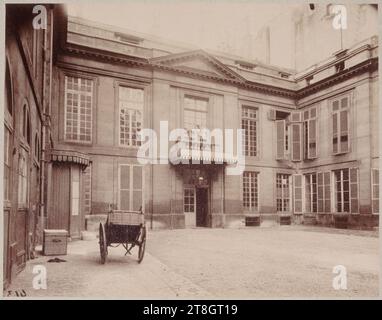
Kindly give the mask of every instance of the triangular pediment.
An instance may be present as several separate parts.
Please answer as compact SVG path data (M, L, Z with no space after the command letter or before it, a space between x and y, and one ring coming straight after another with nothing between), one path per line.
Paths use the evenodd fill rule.
M185 53L171 54L166 56L154 58L150 60L151 64L165 66L172 69L181 71L199 73L203 75L206 75L233 80L241 81L244 79L235 72L226 66L214 57L205 52L201 50L196 50L198 51L184 52Z

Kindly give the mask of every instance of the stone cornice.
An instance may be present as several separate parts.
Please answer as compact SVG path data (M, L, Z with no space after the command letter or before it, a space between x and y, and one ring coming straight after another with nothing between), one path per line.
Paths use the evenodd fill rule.
M301 89L294 90L247 80L243 78L220 62L203 51L198 50L188 53L176 54L168 56L151 59L129 56L128 57L120 54L109 52L103 50L68 44L64 49L63 52L70 55L75 55L86 56L93 59L98 60L117 63L134 67L144 68L154 70L160 70L184 75L190 77L220 82L263 93L278 96L286 97L295 100L300 99L316 92L321 89L329 87L335 84L346 80L358 74L369 71L373 71L378 69L378 58L370 58L354 66ZM228 77L210 72L205 72L195 69L178 67L167 64L182 59L189 59L196 56L201 57L209 61Z
M335 84L346 80L358 74L369 71L374 71L378 69L378 58L371 58L366 60L359 64L328 77L318 82L296 91L296 99L300 99L305 97L318 91L319 90L329 87Z

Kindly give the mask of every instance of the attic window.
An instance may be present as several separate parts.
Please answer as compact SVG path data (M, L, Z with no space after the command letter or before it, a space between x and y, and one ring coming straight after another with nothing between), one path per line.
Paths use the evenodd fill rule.
M335 69L336 73L343 71L345 67L345 65L344 61L342 61L340 62L335 65Z
M127 34L116 32L115 35L115 37L119 40L123 42L127 42L128 43L137 45L141 43L143 40L144 39L136 36L135 36Z
M243 61L235 61L235 64L239 66L241 68L249 70L253 70L255 68L255 64L249 62Z
M290 76L290 74L283 72L279 72L280 77L283 78L288 79Z

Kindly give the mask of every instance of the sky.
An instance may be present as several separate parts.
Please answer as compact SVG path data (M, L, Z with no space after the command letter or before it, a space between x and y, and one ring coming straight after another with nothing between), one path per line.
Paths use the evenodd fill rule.
M157 36L167 39L184 42L205 49L211 49L239 55L251 59L251 44L259 31L280 14L286 5L256 1L228 0L203 1L199 0L150 0L127 0L123 1L83 1L68 6L68 14L103 23Z

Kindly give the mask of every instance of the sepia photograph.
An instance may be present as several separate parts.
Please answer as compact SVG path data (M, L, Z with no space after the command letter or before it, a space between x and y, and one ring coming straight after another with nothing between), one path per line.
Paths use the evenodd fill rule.
M187 308L146 302L141 315L177 317L181 314L235 315L239 308L229 300L286 299L379 299L381 262L379 233L380 93L379 88L378 42L381 25L378 3L356 1L334 2L235 0L81 1L28 2L1 2L1 29L0 96L4 128L0 140L3 145L2 168L1 260L4 300L37 299L80 299L167 300L188 301ZM212 305L193 304L192 300L218 300Z

